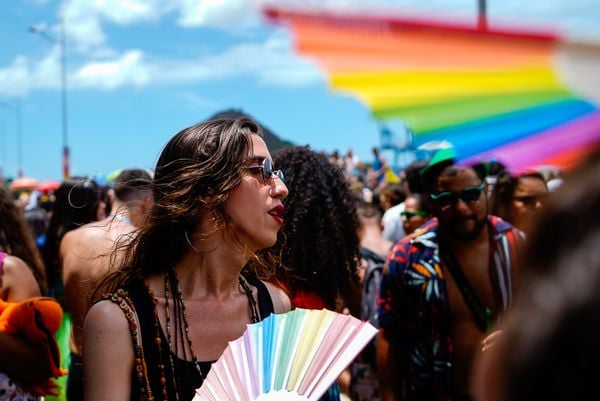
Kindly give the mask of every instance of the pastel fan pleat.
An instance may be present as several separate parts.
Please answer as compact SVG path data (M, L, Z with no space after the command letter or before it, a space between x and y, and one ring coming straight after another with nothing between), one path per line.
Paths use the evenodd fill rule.
M218 361L214 363L201 388L197 390L193 401L249 401L290 400L316 401L320 398L342 372L375 335L377 331L372 325L348 315L339 314L328 310L299 309L283 314L273 314L261 322L248 325L247 329L241 337L231 342Z

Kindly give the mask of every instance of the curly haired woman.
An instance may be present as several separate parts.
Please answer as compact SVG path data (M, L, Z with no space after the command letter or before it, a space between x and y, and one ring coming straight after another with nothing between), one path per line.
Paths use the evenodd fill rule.
M275 282L287 291L294 306L309 309L320 309L325 308L341 312L345 306L357 314L360 307L358 276L359 256L358 220L355 201L340 168L332 164L324 154L315 152L306 147L295 147L282 150L275 154L275 163L284 172L290 193L285 202L285 216L286 222L275 246L269 250L273 264L277 268ZM334 385L321 400L339 400L339 389Z
M294 306L314 309L323 308L340 311L340 301L346 306L354 306L358 277L359 255L358 220L356 212L356 204L341 170L329 162L328 158L323 154L315 152L307 147L296 147L283 150L275 154L275 163L284 172L290 193L285 202L286 210L285 215L286 223L275 246L269 251L276 256L281 267L276 272L277 279L289 293Z

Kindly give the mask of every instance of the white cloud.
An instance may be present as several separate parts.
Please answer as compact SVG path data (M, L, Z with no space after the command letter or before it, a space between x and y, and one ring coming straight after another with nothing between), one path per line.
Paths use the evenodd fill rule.
M143 59L143 53L138 50L130 50L118 58L110 61L94 62L85 65L76 72L72 79L71 87L82 89L114 89L125 86L143 87L150 83L151 78L150 69Z
M223 79L240 76L248 76L266 85L289 86L303 85L323 80L323 76L313 63L300 58L293 53L290 45L285 42L280 35L276 34L262 43L243 43L232 47L220 53L206 56L191 60L184 60L164 62L159 62L154 65L153 82L170 84Z
M9 66L0 70L0 93L7 96L22 96L31 90L29 77L31 76L29 63L26 57L22 56L17 56Z
M115 24L124 26L158 20L171 13L178 14L178 24L184 28L211 27L239 31L258 25L261 21L259 6L256 0L93 0L66 0L61 7L60 14L65 23L68 39L74 44L76 49L83 52L109 45L103 25L107 23Z
M288 34L283 29L277 30L263 42L247 42L232 46L219 53L208 54L187 59L169 59L150 56L139 49L128 50L118 53L114 51L88 61L77 67L73 66L74 62L68 62L68 90L96 89L101 90L111 90L127 87L138 88L152 86L183 85L243 76L267 86L299 86L323 81L323 75L313 63L298 56L293 51ZM33 63L24 56L17 57L12 64L0 71L0 92L9 95L23 95L32 90L60 88L60 48L56 44L47 55L37 63Z
M157 20L166 13L172 10L176 1L156 0L67 0L61 6L60 14L65 23L68 38L76 47L80 51L86 51L107 45L107 38L102 26L105 22L121 25L129 25L137 23Z
M185 27L197 27L201 26L234 29L238 30L256 25L260 23L260 15L256 4L250 0L182 0L180 6L180 17L178 22Z
M323 77L315 65L296 56L289 47L275 46L270 39L263 43L245 43L234 46L220 53L186 60L157 60L147 67L151 72L153 84L182 84L207 81L221 80L233 77L246 76L266 85L287 86L297 86L322 81Z
M95 47L104 46L106 40L106 36L102 28L100 19L92 3L78 0L72 0L64 3L60 14L64 22L69 45L73 45L78 51L85 51Z

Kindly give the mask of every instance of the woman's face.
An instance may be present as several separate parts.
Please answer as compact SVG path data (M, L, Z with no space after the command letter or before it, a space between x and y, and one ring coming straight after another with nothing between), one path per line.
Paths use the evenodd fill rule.
M418 201L412 197L408 197L405 201L405 208L402 216L403 226L404 230L407 235L411 233L427 221L427 217L420 215L424 213L420 209L420 205Z
M277 233L284 223L283 217L284 209L282 201L288 194L287 188L282 180L275 174L269 174L268 164L273 162L271 156L263 139L257 135L252 135L252 154L249 155L247 169L240 183L231 193L224 205L225 213L231 218L237 239L250 251L254 251L273 246L277 239ZM264 161L268 160L265 166Z
M514 192L511 204L511 217L513 225L524 231L525 233L529 233L533 227L536 217L542 209L544 197L548 191L544 181L536 177L520 177Z

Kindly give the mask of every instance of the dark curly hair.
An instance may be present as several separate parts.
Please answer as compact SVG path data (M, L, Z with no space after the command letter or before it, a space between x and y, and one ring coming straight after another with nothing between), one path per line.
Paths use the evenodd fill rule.
M284 284L293 297L298 290L313 293L319 296L328 308L335 309L337 296L341 296L348 306L352 306L355 296L359 255L358 221L355 201L341 170L329 162L327 156L313 151L307 147L294 147L279 151L274 156L275 166L283 171L289 194L285 201L285 224L276 244L270 251L277 258L280 265L276 273L276 279Z

